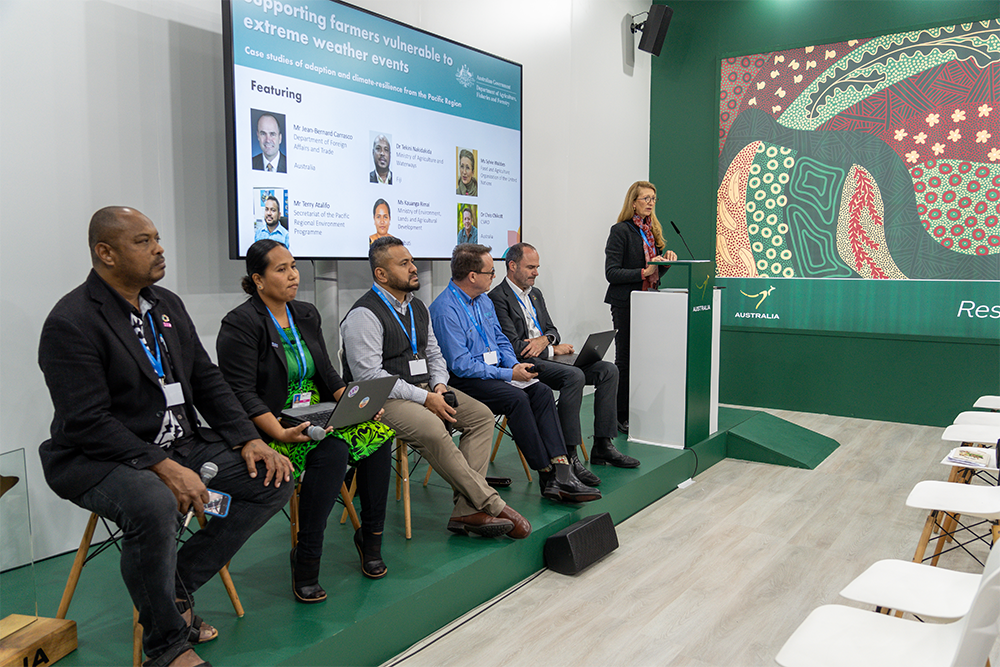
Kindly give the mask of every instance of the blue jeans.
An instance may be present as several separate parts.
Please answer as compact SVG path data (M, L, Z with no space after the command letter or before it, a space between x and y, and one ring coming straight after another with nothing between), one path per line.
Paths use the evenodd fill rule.
M220 469L210 484L211 488L232 495L228 517L210 519L206 527L192 535L178 551L176 538L180 519L175 495L152 471L120 465L99 483L75 499L74 503L116 523L123 530L121 573L143 627L143 650L149 658L155 659L172 647L187 643L188 627L175 606L175 600L190 596L227 563L252 534L267 522L288 500L294 487L289 481L278 488L263 485L267 468L259 462L257 478L250 478L242 456L222 442L209 442L198 437L186 455L168 452L175 461L197 472L204 462L213 461Z

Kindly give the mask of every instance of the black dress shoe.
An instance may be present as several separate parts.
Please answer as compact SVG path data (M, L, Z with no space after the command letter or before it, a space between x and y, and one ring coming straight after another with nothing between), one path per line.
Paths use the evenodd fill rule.
M292 548L290 556L293 584L293 593L297 602L308 603L317 603L326 600L327 594L318 581L318 576L321 559L305 560L297 558L297 548Z
M512 479L508 477L500 477L486 476L485 479L488 485L494 488L509 488L512 484Z
M582 483L574 474L570 466L566 464L554 464L549 472L539 472L539 479L543 497L556 501L576 503L593 501L601 498L601 493L598 489L590 487Z
M593 487L598 486L601 482L600 478L595 474L583 466L575 451L568 456L573 474L583 483L588 486Z
M590 460L592 465L610 465L622 468L636 468L640 466L640 461L632 457L625 455L618 450L610 439L606 438L595 438L595 443L591 451Z
M617 428L620 433L627 435L629 432L629 423L627 419L625 420L617 422Z
M354 536L354 542L360 557L362 573L366 578L379 579L387 575L387 567L382 559L380 551L382 538L382 534L363 534L362 528L358 528Z

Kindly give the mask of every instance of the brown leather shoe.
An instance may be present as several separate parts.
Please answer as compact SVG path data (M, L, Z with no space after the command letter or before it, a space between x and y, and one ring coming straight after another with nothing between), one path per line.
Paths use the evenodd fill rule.
M499 515L499 518L510 520L513 524L513 529L506 535L513 539L522 539L530 535L532 528L530 522L508 505L506 505Z
M509 533L515 526L513 522L507 518L493 517L484 512L476 512L476 513L460 517L453 517L448 524L448 530L457 533L474 534L484 537L498 537Z

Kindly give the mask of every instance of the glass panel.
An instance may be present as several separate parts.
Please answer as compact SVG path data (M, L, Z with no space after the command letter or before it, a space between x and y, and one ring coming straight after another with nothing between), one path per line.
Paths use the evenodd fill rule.
M24 449L20 449L0 454L0 573L0 597L2 604L0 615L5 618L12 614L36 617L38 612L29 509L28 490ZM23 623L4 622L2 632L4 638L30 622L26 618Z

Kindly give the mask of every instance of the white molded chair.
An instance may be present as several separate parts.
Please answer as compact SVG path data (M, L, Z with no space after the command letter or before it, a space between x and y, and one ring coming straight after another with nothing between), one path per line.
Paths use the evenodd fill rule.
M953 424L1000 426L1000 412L967 411L963 411L954 419Z
M841 596L860 603L872 605L883 611L894 610L910 613L919 617L927 617L942 620L956 620L968 613L980 584L985 577L1000 569L1000 547L991 551L982 574L959 572L912 562L892 559L877 561L840 592Z
M979 539L991 546L1000 540L1000 486L976 486L938 481L922 481L914 487L906 501L908 507L930 511L912 562L918 563L923 562L925 552L933 531L940 528L941 534L936 537L937 543L931 564L936 565L946 540L954 539L958 534L968 531L971 536L966 542L950 547L948 551L960 548L967 551L965 545ZM975 533L974 529L988 522L991 528L991 532L983 535ZM976 518L981 520L971 525L961 524L962 516Z
M1000 396L992 395L983 395L975 402L973 407L987 410L1000 411Z
M987 663L990 651L1000 632L1000 568L982 579L969 612L956 621L942 624L917 622L844 606L826 605L815 609L795 631L776 656L775 661L784 667L864 667L868 665L882 667L978 667Z

